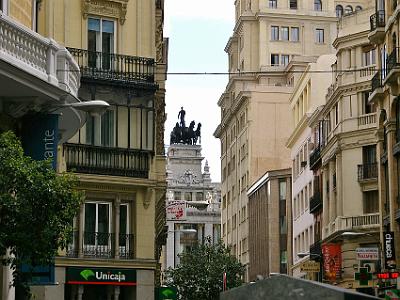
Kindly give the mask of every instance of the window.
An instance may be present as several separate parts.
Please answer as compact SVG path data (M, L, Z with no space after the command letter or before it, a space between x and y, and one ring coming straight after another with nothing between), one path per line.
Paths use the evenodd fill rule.
M290 10L291 9L297 9L297 0L290 0L289 3Z
M176 191L175 190L174 195L175 200L181 200L182 194L180 191Z
M339 5L337 5L336 8L336 17L337 17L339 18L343 16L343 6Z
M280 180L279 183L279 199L282 200L286 200L286 180Z
M317 11L322 11L322 1L320 0L314 0L314 10Z
M269 0L269 8L277 8L277 0Z
M289 27L281 27L281 40L286 41L290 40L289 39Z
M274 66L278 66L279 64L279 54L271 54L271 65Z
M196 195L196 201L203 201L204 200L203 193L204 192L197 192Z
M363 193L364 199L364 213L374 213L379 212L379 202L378 191L376 190L372 191L368 191Z
M339 121L339 110L338 103L336 103L334 107L334 121L335 126L338 125Z
M109 240L110 226L110 214L111 212L109 203L93 203L87 202L85 205L84 233L84 240L85 244L94 245L108 245L111 240Z
M369 48L365 48L364 50L363 48L362 59L362 65L365 66L375 65L376 61L376 52L375 48L373 49Z
M369 114L375 112L376 112L376 105L372 103L369 103L368 99L370 94L370 91L366 91L362 93L363 109L363 114Z
M100 116L96 116L88 117L86 125L86 143L91 145L113 147L114 145L114 135L115 129L114 114L114 110L107 110L104 114Z
M279 27L277 26L271 26L271 40L279 40Z
M319 29L318 27L315 31L315 42L319 44L325 43L324 42L324 29Z
M345 7L345 14L349 14L353 13L353 9L352 6L348 5Z
M288 65L289 61L289 55L281 55L281 65L285 65L284 66Z
M94 68L99 68L107 70L111 69L111 61L112 57L111 54L114 53L114 22L112 21L100 19L88 18L88 47L89 55L88 59L89 67Z
M120 207L120 215L119 226L120 237L119 242L120 250L120 254L128 254L123 252L129 249L130 246L134 246L129 244L132 241L126 236L130 233L129 222L129 208L128 204L121 204Z
M358 6L355 7L355 11L357 12L362 10L362 7L358 5Z
M361 149L363 149L363 163L366 164L375 164L376 162L376 145L368 145L370 146L365 146Z
M191 192L185 192L185 199L183 200L188 201L192 201L192 196Z
M299 40L299 27L291 27L291 41L296 42L300 41Z

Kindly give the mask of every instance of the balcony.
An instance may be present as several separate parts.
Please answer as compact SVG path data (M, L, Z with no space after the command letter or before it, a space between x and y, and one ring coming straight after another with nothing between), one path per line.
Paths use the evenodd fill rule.
M90 81L88 82L99 81L112 84L135 85L140 85L144 87L155 88L154 77L154 72L155 66L154 59L141 57L116 54L91 51L74 48L67 48L77 62L81 71L82 81Z
M322 210L323 204L320 192L317 192L319 193L315 193L311 198L310 196L310 207L309 209L310 213L314 213L314 212Z
M318 147L314 149L312 153L310 155L309 162L311 171L312 170L314 170L318 166L321 161L321 148L319 145Z
M379 215L379 213L371 213L373 214L368 214L357 216L348 216L350 217L341 216L336 218L334 227L334 231L343 231L350 230L365 229L376 228L380 226Z
M110 259L114 258L125 259L134 259L134 234L119 234L119 246L116 250L115 243L115 233L86 232L83 233L83 245L79 248L79 232L75 231L72 235L72 240L70 244L68 244L66 251L66 256L74 258L80 257L89 258L99 258ZM115 253L117 249L119 253Z
M377 102L383 97L384 89L383 91L382 73L378 71L379 72L376 72L371 81L371 93L368 99L369 104L370 103Z
M7 72L9 68L11 73L17 71L11 70L11 66L17 68L26 77L29 75L48 83L54 87L63 91L67 91L76 97L80 82L80 76L79 67L69 52L63 47L59 45L53 40L47 39L10 18L0 12L0 63L4 62L8 64L3 71ZM2 80L1 74L0 79L3 84L2 87L7 88L7 82ZM42 85L38 84L37 89ZM29 79L32 85L32 79Z
M385 11L383 10L377 10L376 13L370 16L370 32L368 36L369 40L374 44L379 44L383 42L385 35Z
M386 67L387 68L386 70L387 74L384 80L383 84L387 84L390 86L391 90L392 93L397 94L398 90L399 82L398 84L400 69L400 49L399 47L395 47L392 52L388 55Z
M373 180L377 180L378 178L378 168L377 163L367 163L365 164L361 164L357 166L358 168L358 181L360 182Z
M79 173L105 175L144 178L148 178L150 164L150 160L152 155L152 151L111 147L93 146L91 145L66 143L64 146L64 154L68 171Z
M310 258L315 261L320 261L322 257L322 254L321 241L318 241L313 244L310 245L309 254L310 252Z

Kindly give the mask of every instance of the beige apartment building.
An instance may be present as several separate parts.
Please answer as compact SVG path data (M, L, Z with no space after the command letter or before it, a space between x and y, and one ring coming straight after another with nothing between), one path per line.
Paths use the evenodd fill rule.
M376 158L376 134L377 115L376 106L369 103L368 99L371 87L371 80L374 74L376 65L376 50L368 38L372 6L343 17L338 21L338 35L333 44L336 50L336 61L332 66L332 83L328 88L324 105L315 111L308 122L312 130L309 166L313 173L313 195L310 201L310 210L314 215L314 240L310 248L311 259L321 262L325 281L373 295L375 294L376 278L363 284L353 278L365 266L371 274L379 270L379 229L380 225L378 193L378 178ZM362 257L360 251L375 252L375 257Z
M166 188L164 142L165 73L167 66L168 40L163 37L164 0L70 0L66 1L50 0L37 1L25 0L0 0L0 46L1 82L0 97L7 105L1 111L23 113L47 106L47 112L51 105L94 100L106 100L111 106L103 115L96 114L87 115L74 109L62 111L51 109L67 121L59 123L60 138L57 171L72 171L78 176L85 199L78 216L73 220L74 232L68 247L55 258L54 279L57 285L36 286L31 289L37 299L154 299L154 288L158 278L160 250L166 239L165 224L165 196ZM4 293L2 299L14 299L13 291L9 292L7 275L3 281ZM15 84L15 70L7 65L20 67L21 83ZM4 70L12 70L14 74L3 79ZM37 30L42 36L32 31ZM4 82L8 89L3 89Z
M379 197L379 206L381 225L381 242L385 250L382 256L382 268L386 270L395 270L399 267L400 251L400 234L399 230L400 214L400 168L399 153L400 130L399 79L400 62L399 49L399 23L400 1L375 1L374 11L371 15L371 24L369 36L370 41L376 45L377 53L377 71L372 81L372 90L369 99L371 105L376 105L379 113L377 117L377 154ZM392 245L388 249L387 245Z
M315 0L299 1L295 0L289 1L270 0L266 1L251 1L239 0L235 2L236 12L234 32L229 39L225 49L229 58L228 70L231 74L225 90L217 103L221 108L221 122L213 134L221 140L222 198L222 235L225 243L231 245L235 256L244 264L249 265L248 200L245 190L266 172L270 170L287 168L291 166L289 151L285 146L292 129L289 100L294 84L304 68L303 62L299 66L294 60L303 61L299 56L316 56L333 53L332 42L336 36L336 25L337 17L347 12L363 9L363 5L356 1L323 1ZM289 69L298 71L289 72Z
M318 230L314 226L314 217L312 213L315 208L310 202L313 196L313 172L309 168L309 156L311 145L311 129L308 125L312 113L316 110L321 109L325 102L325 94L332 80L331 67L336 60L336 56L332 54L319 56L315 61L308 64L304 72L297 82L289 101L292 114L293 129L287 143L289 149L292 162L292 193L291 197L292 217L292 234L289 238L292 244L291 252L293 260L290 263L290 274L296 277L301 277L311 279L316 279L315 274L302 271L302 266L310 260L309 252L310 246L314 242L315 236Z

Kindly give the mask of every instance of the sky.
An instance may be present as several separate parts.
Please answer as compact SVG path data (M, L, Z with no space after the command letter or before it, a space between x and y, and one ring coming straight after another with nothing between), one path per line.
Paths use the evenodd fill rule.
M234 0L165 0L165 13L164 36L169 38L168 73L187 72L226 72L228 68L228 57L224 50L226 44L233 31L234 23ZM205 158L203 164L208 160L212 181L219 182L221 173L220 166L220 141L212 136L220 121L220 110L217 103L226 86L229 78L225 75L168 75L166 86L166 109L167 117L165 129L165 142L168 146L170 139L170 134L178 119L178 113L182 105L186 113L185 121L187 127L191 120L202 124L201 135L202 154Z

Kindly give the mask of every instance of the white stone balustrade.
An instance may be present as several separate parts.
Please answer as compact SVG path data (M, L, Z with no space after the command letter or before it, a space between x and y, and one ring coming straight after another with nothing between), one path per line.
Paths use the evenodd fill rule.
M80 83L80 76L79 67L70 54L65 48L59 45L53 40L46 38L24 26L6 15L0 11L0 59L26 72L66 91L77 97L78 90Z

